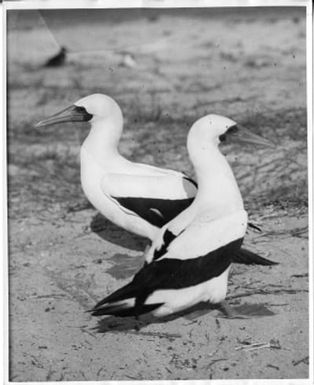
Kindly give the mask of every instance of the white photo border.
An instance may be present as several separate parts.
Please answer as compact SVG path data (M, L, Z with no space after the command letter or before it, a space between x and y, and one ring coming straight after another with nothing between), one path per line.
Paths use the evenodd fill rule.
M305 385L314 384L314 364L313 357L314 351L313 342L314 334L313 327L314 323L313 314L314 305L313 288L314 265L313 260L313 218L314 212L313 197L313 149L314 145L313 128L313 25L312 1L308 0L230 0L226 1L212 0L79 0L66 2L62 0L28 0L4 1L0 6L1 13L0 22L0 38L2 42L1 57L2 69L1 67L0 85L2 90L0 98L0 111L2 118L2 130L0 150L1 174L0 202L3 215L0 225L0 232L2 236L2 253L3 259L0 265L1 286L2 292L0 305L1 319L0 325L2 330L0 342L1 346L0 355L3 365L3 371L0 370L0 382L6 384L15 384L8 379L9 371L9 325L8 321L9 307L8 284L8 253L7 166L7 136L6 127L7 95L6 88L7 30L6 16L8 10L78 9L83 8L87 9L104 8L114 9L131 8L205 8L224 7L306 7L306 71L307 81L306 85L307 99L308 159L309 247L309 347L310 351L309 366L309 379L265 380L237 380L149 381L128 381L128 384L133 385L147 383L157 385L175 384L224 385L231 384L261 385L266 383L282 385L286 384ZM82 382L65 381L67 382L48 382L52 384L82 384ZM100 383L116 385L125 381L102 381ZM18 382L18 384L42 384L42 382ZM89 381L84 383L99 385L100 381Z

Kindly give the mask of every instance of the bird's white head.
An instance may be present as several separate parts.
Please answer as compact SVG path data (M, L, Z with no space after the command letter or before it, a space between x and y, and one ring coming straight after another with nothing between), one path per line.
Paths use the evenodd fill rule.
M256 144L273 147L273 143L266 139L252 132L228 118L220 115L211 114L203 117L196 121L191 128L188 137L188 149L191 150L193 146L199 149L205 149L209 146L217 146L222 142L236 142Z
M90 120L92 121L103 120L114 117L118 118L122 115L121 110L118 104L110 97L106 95L102 94L93 94L88 96L81 99L74 103L74 105L80 108L84 108L88 114L92 116Z
M187 144L189 155L194 167L198 183L198 193L196 198L203 203L206 202L211 209L211 213L219 214L226 213L233 210L239 209L243 210L243 201L233 173L226 159L217 147L221 142L236 141L240 142L260 144L269 146L269 141L251 132L230 119L222 116L212 114L203 117L195 122L191 128L188 135Z
M231 131L237 127L237 123L229 118L223 116L212 114L203 117L197 120L192 126L188 137L190 140L199 141L199 143L218 145L221 141L220 138L224 138L227 134L229 130Z
M100 94L93 94L79 100L72 105L48 118L37 123L35 127L40 127L69 122L79 122L88 121L92 123L105 120L112 119L116 121L117 126L122 125L122 113L120 108L116 102L113 99L106 95Z

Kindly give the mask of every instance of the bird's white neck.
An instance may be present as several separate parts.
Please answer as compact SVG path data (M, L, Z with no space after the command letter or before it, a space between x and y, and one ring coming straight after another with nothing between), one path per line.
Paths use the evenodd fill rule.
M100 166L104 167L108 166L108 160L110 160L110 164L112 164L113 159L121 157L118 150L118 146L120 138L122 134L122 127L123 123L122 119L114 119L110 118L104 119L96 119L91 121L91 129L89 133L82 146L83 149L89 153L93 158Z
M203 143L201 147L189 149L190 157L195 169L198 185L198 192L196 200L198 201L198 206L205 210L209 210L214 214L221 215L225 213L229 213L243 208L243 200L233 173L224 155L219 150L217 144L213 143Z

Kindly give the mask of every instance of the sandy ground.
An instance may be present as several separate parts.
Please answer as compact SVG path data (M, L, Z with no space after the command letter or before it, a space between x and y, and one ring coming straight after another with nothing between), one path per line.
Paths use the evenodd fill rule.
M8 23L8 164L9 188L10 377L12 381L201 379L244 378L308 378L308 250L305 45L305 15L301 10L245 12L195 12L187 18L187 12L163 14L157 11L131 15L109 14L78 15L76 22L68 12L48 18L49 31L36 13L10 13ZM224 149L235 172L251 219L262 227L263 233L249 232L245 242L251 249L281 263L273 267L257 267L233 266L227 301L245 315L247 319L226 319L219 309L204 307L167 320L106 318L96 319L86 312L101 298L126 283L142 264L142 252L147 242L112 225L87 204L80 186L78 148L89 130L86 125L53 126L44 130L32 127L34 123L92 92L105 92L119 101L125 116L125 131L121 143L121 152L133 160L186 170L193 176L185 148L186 135L191 122L209 112L225 114L277 143L277 149L265 150L228 146ZM55 41L68 46L70 53L66 65L55 69L44 69L41 64L59 49ZM125 50L134 55L136 64L130 67L123 62ZM247 350L246 345L257 342L267 344L258 349Z

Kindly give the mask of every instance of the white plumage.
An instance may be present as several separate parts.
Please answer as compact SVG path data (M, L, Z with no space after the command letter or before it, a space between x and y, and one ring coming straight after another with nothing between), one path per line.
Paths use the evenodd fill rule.
M91 129L81 148L80 156L81 162L81 182L85 195L97 210L115 224L129 231L153 240L161 227L175 217L192 203L197 191L196 183L181 172L129 161L119 153L118 146L123 128L123 118L121 110L117 103L108 96L100 94L93 94L77 101L74 105L38 123L38 127L64 122L89 121L91 125ZM217 124L227 127L233 127L236 123L230 119L215 115L210 115L208 125ZM224 192L225 188L221 183L216 185L210 179L211 188L206 191L208 199ZM246 136L260 144L268 144L263 138L251 134ZM216 207L213 203L212 208L214 214Z
M90 202L105 216L113 222L130 231L152 239L153 243L146 256L146 264L135 276L132 282L104 299L93 310L94 315L110 314L123 315L136 315L148 312L161 316L177 312L202 301L216 303L222 301L226 296L228 274L231 262L251 263L270 265L274 263L248 251L240 249L247 225L247 216L243 206L242 198L231 169L225 158L218 149L218 144L226 139L227 134L243 141L269 145L267 141L237 126L235 122L222 116L210 115L200 119L193 125L189 133L187 143L188 151L197 176L198 190L194 181L181 173L129 161L119 154L118 145L122 132L123 120L120 108L112 99L104 95L94 94L80 100L73 105L48 119L39 122L37 126L44 126L63 122L90 121L91 129L81 148L81 180L83 189Z
M247 226L247 215L244 209L241 195L231 169L225 158L218 149L218 145L222 136L235 129L233 122L226 118L222 118L213 122L213 116L209 115L197 121L190 130L187 143L188 151L196 173L199 186L195 200L188 208L163 227L159 232L147 254L147 263L135 276L132 282L113 293L97 304L93 310L93 315L114 314L120 316L137 315L148 312L160 317L179 312L200 302L206 302L217 303L223 301L227 292L228 273L232 262L236 260L236 256L240 248Z
M121 109L115 101L106 95L94 94L77 101L74 105L38 123L37 127L71 121L90 121L91 129L81 148L80 156L81 164L81 182L85 195L97 210L114 223L132 232L153 240L160 227L171 219L191 203L197 191L195 183L180 172L129 161L119 153L118 146L123 127L123 119ZM118 198L128 198L127 202Z

